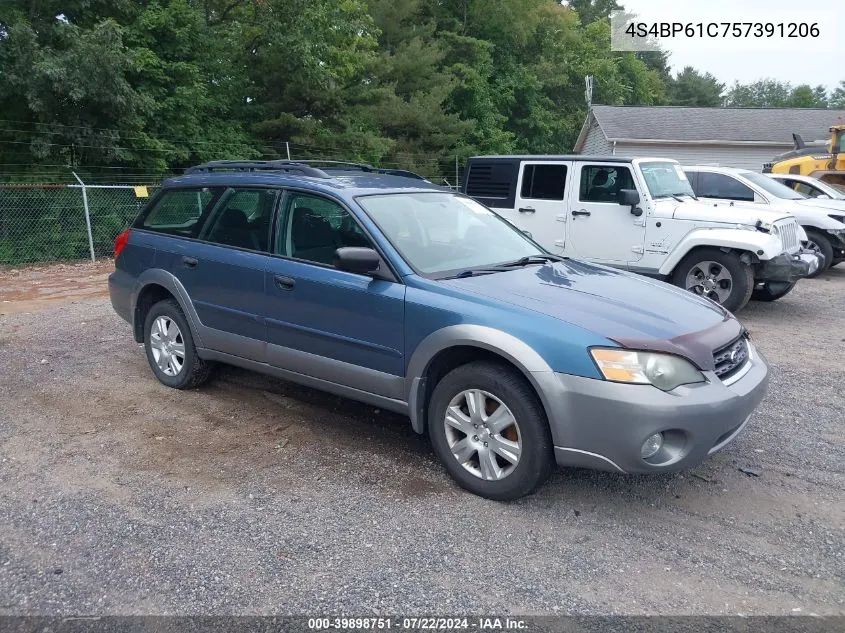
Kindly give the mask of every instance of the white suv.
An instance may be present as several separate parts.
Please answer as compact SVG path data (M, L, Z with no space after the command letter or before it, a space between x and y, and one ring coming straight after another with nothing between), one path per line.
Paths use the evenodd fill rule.
M810 246L818 249L825 259L824 264L813 276L820 274L829 267L845 260L845 225L842 211L826 208L825 201L811 199L767 175L743 169L712 166L684 166L695 192L702 199L732 203L737 207L752 205L794 215L807 234Z
M698 201L680 164L668 159L579 156L508 156L474 157L469 160L464 184L466 193L499 212L550 251L656 277L709 298L736 312L754 295L757 299L774 300L786 294L799 279L816 270L820 260L813 254L802 253L801 240L807 238L794 218L787 213L752 207L742 210L725 205Z

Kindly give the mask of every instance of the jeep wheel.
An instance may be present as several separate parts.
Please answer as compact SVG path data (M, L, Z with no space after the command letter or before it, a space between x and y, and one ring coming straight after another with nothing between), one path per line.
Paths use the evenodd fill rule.
M144 332L144 343L148 362L156 377L163 384L176 389L187 389L195 387L206 381L210 374L212 366L197 355L189 325L178 303L174 299L160 301L151 307L145 319Z
M833 253L833 247L829 239L822 233L812 230L806 230L808 238L808 247L815 250L816 248L824 257L825 261L824 266L820 266L814 273L808 276L808 278L814 278L819 276L826 270L832 266L834 258Z
M778 300L787 294L795 287L795 283L781 282L766 282L753 290L751 298L752 300L768 302Z
M460 486L480 496L501 501L513 500L531 493L547 479L553 464L553 445L546 416L533 390L523 377L510 368L494 363L478 361L458 367L442 378L435 388L431 398L428 417L428 431L435 452L448 471Z
M732 252L727 252L714 248L698 249L686 256L676 268L672 276L672 284L713 300L732 312L736 312L746 305L750 298L754 287L754 278L752 268L740 260L738 255Z

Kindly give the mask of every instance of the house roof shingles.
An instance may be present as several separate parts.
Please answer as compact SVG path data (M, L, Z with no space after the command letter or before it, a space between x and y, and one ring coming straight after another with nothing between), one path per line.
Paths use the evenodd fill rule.
M660 106L613 106L593 105L592 111L608 140L640 139L688 142L709 141L774 143L792 145L792 132L800 134L807 143L828 139L830 125L845 123L845 110L760 108L719 108Z

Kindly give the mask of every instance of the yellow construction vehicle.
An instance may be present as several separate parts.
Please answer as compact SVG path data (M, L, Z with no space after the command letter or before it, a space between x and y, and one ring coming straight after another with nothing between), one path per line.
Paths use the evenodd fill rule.
M799 134L793 134L795 146L793 150L775 157L771 163L764 164L763 173L797 174L814 177L834 185L845 185L845 125L840 125L830 127L831 136L826 145L807 145Z

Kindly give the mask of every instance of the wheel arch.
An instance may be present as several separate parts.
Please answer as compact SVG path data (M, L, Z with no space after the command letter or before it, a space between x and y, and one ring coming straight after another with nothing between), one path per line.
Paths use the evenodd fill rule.
M147 312L156 303L164 299L173 298L179 305L191 328L191 333L197 346L202 347L199 332L199 320L188 294L181 282L172 274L161 269L149 269L139 277L132 294L132 318L133 334L136 342L142 343L144 339L143 327Z
M550 419L550 409L537 374L551 375L553 371L541 356L523 341L508 333L485 326L471 325L455 325L436 331L425 338L417 347L409 362L406 377L406 390L409 414L414 430L421 434L426 431L428 406L432 391L440 378L456 367L478 360L486 360L503 364L512 368L525 378L535 394L546 415Z
M781 254L783 250L779 239L767 233L737 229L699 229L691 232L683 238L664 261L659 270L660 275L669 276L673 274L678 265L689 255L695 251L706 248L713 248L749 254L749 260L745 263L753 263L756 259L767 260Z

